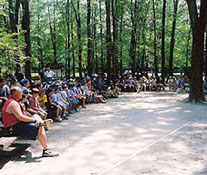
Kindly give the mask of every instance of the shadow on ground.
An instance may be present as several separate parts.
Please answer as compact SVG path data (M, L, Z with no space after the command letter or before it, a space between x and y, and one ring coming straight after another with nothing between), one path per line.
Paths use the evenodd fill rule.
M131 155L136 151L148 145L186 123L190 123L189 127L184 128L174 135L159 143L152 148L143 152L143 153L114 170L114 174L124 175L143 174L182 174L187 174L192 171L196 175L202 175L206 174L206 167L201 166L207 162L205 156L207 152L206 146L207 144L206 121L207 111L205 105L194 105L182 102L186 98L173 93L142 93L140 94L125 94L116 99L112 99L106 104L95 104L89 105L87 110L83 110L79 113L75 114L67 121L54 125L49 133L49 143L59 151L65 157L63 158L67 165L60 165L59 174L63 174L82 175L81 172L86 172L83 174L94 174L100 172ZM40 157L32 158L31 154L23 151L24 157L17 156L14 161L28 163L41 162ZM51 174L49 169L44 171L42 169L42 174L47 172ZM33 174L40 173L35 168ZM194 166L190 168L190 164L196 164L197 168ZM46 160L49 167L51 162Z

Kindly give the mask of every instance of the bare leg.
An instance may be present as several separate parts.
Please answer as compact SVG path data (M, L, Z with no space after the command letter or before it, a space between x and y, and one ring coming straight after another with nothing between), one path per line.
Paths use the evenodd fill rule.
M44 150L48 148L47 144L47 140L45 132L44 127L40 127L42 128L39 128L38 135L38 139L40 143Z

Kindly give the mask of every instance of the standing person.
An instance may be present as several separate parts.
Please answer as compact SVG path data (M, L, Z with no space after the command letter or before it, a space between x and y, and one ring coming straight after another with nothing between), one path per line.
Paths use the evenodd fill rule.
M24 79L24 75L21 70L21 67L18 67L16 70L15 75L18 82L21 82L22 79Z
M39 78L41 82L42 83L46 81L45 67L44 67L40 70L39 74Z
M43 149L42 156L45 157L52 157L57 156L60 154L51 151L48 147L46 134L43 126L51 123L51 120L48 120L44 121L37 115L36 114L34 118L26 115L26 113L23 108L19 103L18 101L22 98L22 93L21 88L17 87L13 87L10 91L10 98L8 99L3 107L2 111L3 123L6 129L12 129L14 134L21 137L32 140L36 140L37 137ZM35 126L40 126L38 127Z
M46 78L48 83L52 81L56 74L48 67L46 73L45 71Z

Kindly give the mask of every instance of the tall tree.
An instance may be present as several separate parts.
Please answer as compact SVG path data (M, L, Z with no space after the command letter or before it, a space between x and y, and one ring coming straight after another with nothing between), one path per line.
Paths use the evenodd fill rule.
M206 30L205 41L205 73L204 71L205 74L206 79L207 77L207 32Z
M120 75L122 75L123 67L122 63L123 51L123 41L122 37L123 29L123 19L124 15L123 10L124 12L123 7L121 7L120 12L121 17L120 21L119 32L119 41L120 45L119 43L120 46L119 51L119 55L120 61L119 59L120 63L119 67L120 71Z
M200 9L200 13L199 15L198 8L196 2L196 0L186 0L187 2L190 16L192 31L193 38L192 49L191 78L191 82L189 100L193 102L197 102L203 100L203 94L202 87L203 89L202 82L203 69L204 49L204 36L207 20L207 1L205 0L201 0Z
M31 64L31 50L30 33L30 17L29 4L29 0L23 0L21 1L22 5L23 13L22 24L22 28L24 32L25 44L26 42L25 51L26 58L25 71L25 75L27 79L31 80L31 72L30 68Z
M135 17L137 5L137 0L135 0L134 4L133 5L133 0L131 0L131 21L132 25L131 34L131 38L130 51L129 49L130 53L131 54L129 54L131 58L132 76L133 75L134 77L135 73L135 69L136 65L135 59L136 61L136 26Z
M102 21L103 23L102 18L102 0L99 0L99 12L100 26L100 32L101 46L101 67L102 75L104 72L104 59L103 44L103 26Z
M94 4L94 15L92 16L94 16L93 20L94 18L93 25L93 39L94 45L93 43L94 47L93 49L95 64L94 64L95 66L95 73L98 74L99 70L98 62L98 58L97 43L97 29L96 14L96 7Z
M110 11L111 13L111 5L110 0L105 0L106 14L106 41L107 57L107 81L109 85L111 78L111 68L112 52L112 45L111 41L112 43L111 34L111 18L110 13L111 15Z
M71 44L70 25L70 0L67 0L66 9L66 17L67 33L67 59L66 74L67 78L70 79L70 74L71 70L70 65L71 59L70 48L71 50L71 46L70 42Z
M162 60L161 75L163 81L164 83L165 75L165 26L166 10L166 0L163 0L163 4L162 19L162 45L161 50Z
M87 0L87 43L88 47L87 52L87 60L88 64L87 66L89 75L93 74L92 73L92 66L91 62L92 56L92 44L91 29L91 0Z
M156 28L157 24L156 13L155 0L151 1L153 2L153 24L154 38L154 66L155 76L158 76L158 64L157 49L157 26Z
M49 19L50 33L53 47L54 63L55 64L57 64L57 47L56 32L56 13L55 4L54 0L52 1L53 7L53 18L52 20L50 12L50 8L48 5Z
M171 39L170 46L170 50L169 65L169 75L172 76L173 74L173 58L174 54L175 38L176 22L177 18L178 6L179 0L173 0L174 8L173 20L172 27Z
M117 0L111 0L112 13L112 17L113 31L113 47L112 62L113 78L113 82L115 82L115 81L118 77L118 70L117 72L118 64L118 50L117 45L118 35L117 18L118 7L117 6Z
M73 3L73 1L71 1L73 9L74 9L75 16L77 25L77 29L78 41L78 52L79 68L79 78L82 78L82 40L81 27L81 23L80 8L80 0L77 0L77 10L75 7Z
M40 63L39 65L39 69L40 69L40 64L41 65L42 68L43 66L43 51L41 43L40 32L41 34L40 27L40 1L38 0L37 3L37 44L38 56L38 60L41 64Z

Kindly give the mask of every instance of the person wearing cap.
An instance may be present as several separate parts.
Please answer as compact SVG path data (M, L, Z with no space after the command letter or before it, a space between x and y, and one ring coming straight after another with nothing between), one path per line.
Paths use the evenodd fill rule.
M10 91L9 87L5 84L5 80L2 78L0 78L0 108L3 107L3 106L7 99L9 95Z
M11 77L10 82L10 88L14 87L12 86L17 86L17 82L18 82L16 78L15 77Z
M59 93L59 89L60 88L56 87L55 86L54 93L52 96L52 102L61 107L62 109L62 118L64 119L68 119L67 116L67 105L63 102L61 101L60 97L61 93L59 96L60 91Z
M36 115L34 118L27 115L25 111L18 101L22 98L22 93L21 88L17 87L13 87L10 91L10 98L6 101L4 107L3 105L2 113L3 123L6 129L12 130L13 134L27 139L34 140L38 139L43 149L42 156L45 157L51 157L58 156L59 154L52 151L48 148L47 139L45 131L43 126L50 124L52 122L51 118L50 120L43 121L40 117Z
M48 112L48 113L52 119L53 119L58 122L61 122L62 120L61 116L62 112L62 108L57 104L52 101L52 95L54 94L54 90L52 88L48 88L46 92L47 96L47 104L46 102L47 106L46 104ZM54 115L55 113L55 117Z
M30 105L32 109L38 112L38 116L39 114L44 121L47 117L47 112L44 111L39 105L38 98L39 94L39 90L37 88L33 88L32 91L32 97L30 97L29 102Z
M24 92L24 90L28 91L29 93L29 89L28 89L30 85L30 83L28 79L22 79L20 82L20 83L22 86L21 90L22 88L22 92ZM30 93L29 96L31 97Z
M63 85L62 88L61 95L64 101L66 101L69 105L68 113L71 114L72 114L71 110L72 108L72 104L68 98L67 94L68 88L66 85Z
M68 88L69 86L69 88L67 92L68 99L71 101L72 105L72 109L74 109L77 113L78 111L79 100L75 98L75 94L73 90L74 85L73 84L69 84Z

